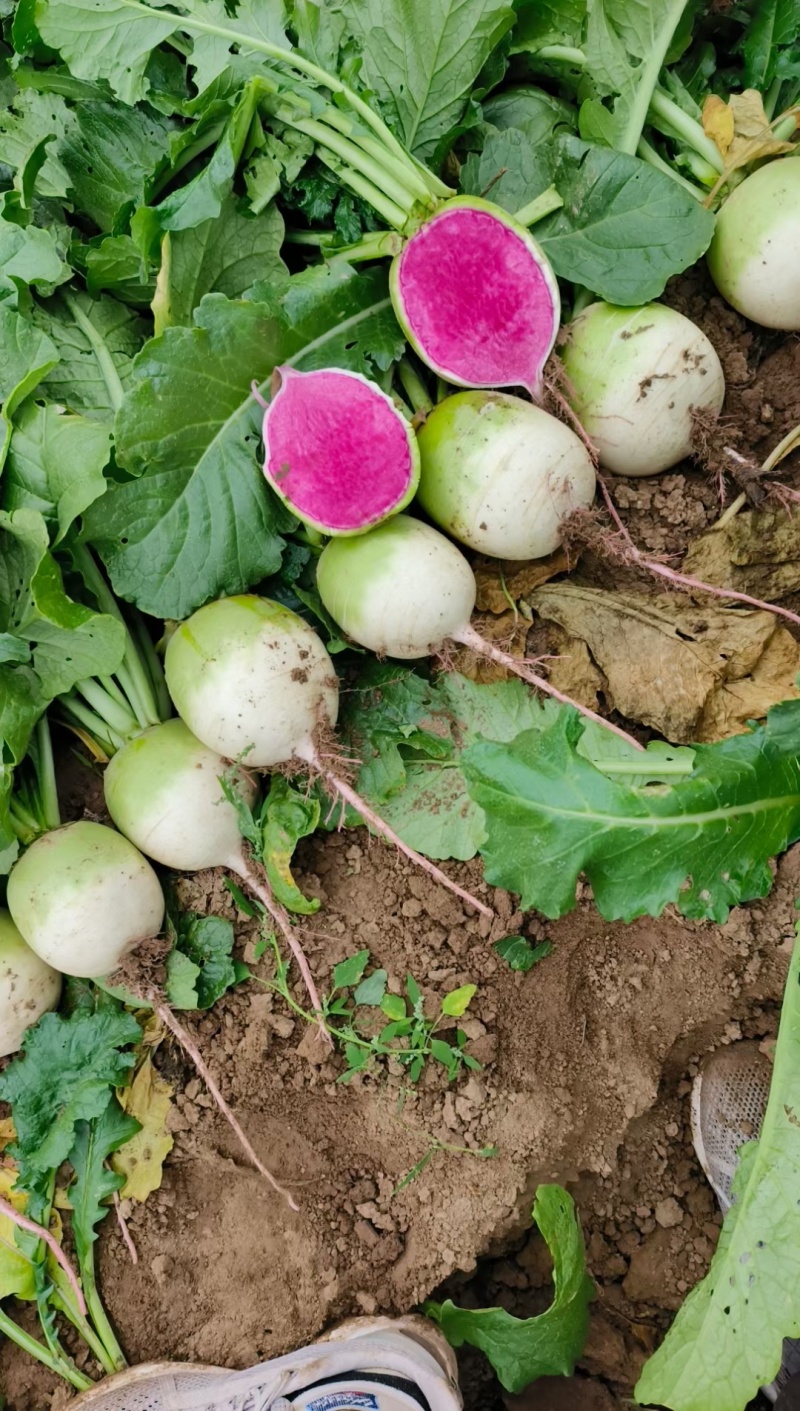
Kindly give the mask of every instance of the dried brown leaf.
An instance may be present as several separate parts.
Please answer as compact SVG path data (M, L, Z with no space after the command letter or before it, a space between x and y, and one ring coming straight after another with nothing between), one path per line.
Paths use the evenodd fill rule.
M712 529L691 544L684 561L683 571L716 586L726 587L769 601L776 601L800 590L800 514L780 510L741 511L728 525Z
M479 611L497 614L507 614L511 603L517 603L543 584L574 566L563 549L559 549L546 558L529 562L507 561L485 558L479 558L473 566L478 587L477 606Z

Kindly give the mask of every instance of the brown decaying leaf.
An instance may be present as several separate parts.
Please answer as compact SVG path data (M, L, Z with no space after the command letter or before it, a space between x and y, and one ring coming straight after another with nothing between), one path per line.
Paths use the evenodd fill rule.
M800 590L800 516L781 510L741 512L726 525L712 529L690 545L682 567L685 572L712 584L747 593L769 601L776 601Z
M564 549L559 549L546 558L527 562L503 561L480 557L473 564L477 585L477 607L479 611L498 615L507 613L511 602L517 603L544 583L575 566L575 560L570 561Z
M556 584L535 591L530 604L541 617L557 622L568 634L585 644L604 677L603 690L607 703L629 719L651 726L673 744L712 741L744 731L750 719L760 719L779 700L800 696L795 682L800 669L800 645L769 613L702 605L671 595L611 592L570 584Z
M727 105L717 95L709 95L705 100L702 116L704 130L717 146L724 161L724 170L712 196L735 170L765 158L793 151L795 144L775 138L764 108L762 98L758 90L748 89L739 94L732 94Z

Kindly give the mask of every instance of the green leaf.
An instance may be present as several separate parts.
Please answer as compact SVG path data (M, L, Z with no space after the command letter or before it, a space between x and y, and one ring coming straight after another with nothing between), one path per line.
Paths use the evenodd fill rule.
M499 130L516 129L523 133L532 147L548 142L553 136L565 129L574 131L577 121L577 112L572 106L544 90L533 87L512 87L493 95L481 105L486 123Z
M87 215L102 232L116 232L120 222L128 217L134 208L146 201L153 175L166 164L167 143L172 124L162 116L117 101L80 103L75 110L75 119L57 147L59 158L69 177L71 199L79 210Z
M432 155L440 138L456 125L463 114L470 92L487 58L513 23L513 9L502 0L365 0L344 0L341 9L350 30L363 47L363 76L384 105L406 147L424 160Z
M59 357L58 366L44 379L43 387L50 398L72 410L107 419L113 415L132 376L133 359L147 335L147 325L136 313L115 299L105 296L94 300L82 292L58 296L34 308L33 321L55 344Z
M768 1103L758 1141L744 1146L734 1183L734 1202L726 1215L720 1239L708 1273L687 1298L660 1348L648 1360L634 1393L639 1404L654 1404L682 1411L741 1411L762 1386L771 1383L781 1364L783 1339L800 1335L800 1320L795 1295L800 1269L800 1119L797 1114L800 1085L800 933L799 929L785 990Z
M44 696L51 698L66 692L78 681L96 675L111 675L120 665L125 649L125 625L114 616L95 612L71 600L64 591L60 569L48 549L48 533L43 517L33 509L23 508L10 513L0 510L0 541L3 547L0 562L0 630L34 643L33 662Z
M586 57L586 73L598 96L582 102L580 113L581 135L604 143L630 155L635 153L646 121L648 107L661 70L668 58L678 58L690 34L683 29L684 12L692 13L690 0L589 0L587 25L582 48ZM676 41L676 30L681 37Z
M317 0L292 0L290 7L290 24L296 35L298 49L306 57L328 72L338 71L339 51L345 36L346 24L342 14Z
M20 406L58 362L58 353L53 341L11 308L0 302L0 400L3 404L0 428L0 471L4 465L10 444L12 431L12 419Z
M223 201L231 194L233 179L251 128L256 109L257 87L252 82L242 90L225 125L222 135L211 156L188 183L172 192L148 214L162 231L178 231L187 230L219 216Z
M406 1005L405 1001L400 995L386 993L380 1003L380 1007L382 1011L388 1018L394 1022L402 1021L406 1016Z
M481 153L471 153L461 169L460 180L462 191L468 194L482 195L485 190L490 200L513 214L549 187L553 180L554 161L551 149L544 144L534 145L526 132L510 127L503 131L489 129Z
M319 823L320 811L319 799L293 788L283 776L276 774L271 779L269 792L264 803L260 819L262 832L261 857L273 892L278 902L292 911L307 915L315 914L321 905L318 899L305 897L295 882L291 872L291 861L298 840L314 833Z
M776 77L781 51L797 44L800 39L800 8L795 0L759 0L753 11L742 46L745 61L744 86L765 93Z
M477 986L473 984L467 984L447 994L441 1002L441 1013L451 1017L459 1017L465 1013L477 991Z
M284 228L281 216L273 205L256 218L243 210L232 196L222 202L219 216L191 228L166 234L162 247L162 262L154 305L157 334L170 325L191 325L193 312L207 293L220 293L232 300L241 297L260 279L269 279L277 288L288 280L288 272L280 257Z
M0 297L16 302L19 286L32 287L45 297L52 294L56 287L70 277L71 271L64 259L57 232L32 225L25 227L0 218Z
M644 303L661 295L668 279L693 264L708 247L714 230L714 218L690 193L640 159L566 137L558 141L554 181L565 205L536 224L535 235L560 278L583 285L607 301L627 306Z
M148 87L145 76L150 53L179 27L174 17L159 15L158 9L146 10L131 7L125 0L38 0L36 7L36 26L45 44L61 53L73 76L91 80L106 79L118 97L125 103L132 104L145 97Z
M453 1049L451 1045L439 1039L433 1038L430 1044L430 1050L432 1057L446 1068L451 1076L456 1072L458 1066L459 1056L457 1050Z
M90 295L95 298L104 291L109 291L124 302L139 306L150 305L155 294L155 282L133 239L127 235L104 237L98 244L84 247L84 259L87 288ZM73 260L78 258L73 250Z
M461 753L477 738L509 742L524 729L540 728L556 714L553 703L542 705L519 680L480 686L454 673L444 673L433 686L416 673L398 666L370 662L361 675L358 688L344 696L340 723L343 735L363 763L357 787L408 844L432 859L472 858L486 837L482 811L471 797L460 765ZM348 821L357 822L357 814L348 814Z
M104 469L111 457L111 433L101 422L79 415L62 412L54 405L41 405L30 400L20 412L11 438L5 480L5 505L10 510L25 507L39 511L56 529L55 542L60 542L75 519L105 491Z
M180 1010L194 1010L198 1008L197 982L202 969L179 949L173 948L167 957L166 966L166 991L168 999L173 1008Z
M527 973L542 959L551 953L553 949L552 943L547 940L540 942L534 946L525 938L516 936L502 939L494 944L493 948L499 956L505 960L511 970Z
M3 759L6 763L19 764L27 751L33 727L48 703L42 691L41 683L33 670L24 666L18 668L0 667L0 739ZM1 777L4 786L9 785L5 772Z
M379 1006L385 995L387 978L387 972L383 969L377 969L368 977L361 982L353 995L353 1000L355 1005Z
M365 949L339 963L334 967L332 980L334 989L352 988L360 983L370 959L370 951Z
M517 0L517 19L512 39L511 53L530 51L535 54L538 49L550 45L558 45L575 48L581 45L587 9L587 0Z
M58 155L59 142L76 123L76 117L60 95L24 90L15 94L10 106L0 110L0 141L4 163L16 172L23 168L31 152L45 137L52 136L58 139L48 145L44 162L36 177L36 192L44 198L65 199L69 191L70 177Z
M98 1118L108 1107L110 1088L123 1084L134 1061L133 1052L121 1051L138 1042L142 1033L135 1019L116 1004L108 1003L92 1012L81 1009L68 1016L47 1013L26 1033L21 1052L0 1077L0 1098L12 1105L17 1141L14 1149L22 1169L33 1173L53 1170L68 1158L74 1142L77 1123Z
M178 1007L208 1009L230 988L237 983L237 975L232 957L234 932L231 922L221 917L171 911L171 918L175 931L175 944L172 956L177 951L190 961L196 972L192 977L189 967L178 961L173 962L168 972L171 998L174 990L185 1000L189 982L194 987L195 1005L183 1003Z
M776 705L764 726L713 745L695 746L695 771L668 787L634 787L607 777L576 752L583 725L575 712L564 708L548 729L524 732L510 745L475 743L462 759L470 790L487 815L488 841L483 849L487 880L521 895L523 905L555 918L574 908L577 879L583 871L592 885L598 909L605 918L631 920L643 914L657 915L672 901L686 916L724 921L733 905L767 894L773 881L769 861L800 836L800 758L797 753L800 701Z
M285 13L283 0L239 0L235 7L229 6L222 0L190 0L185 9L205 22L211 20L227 31L234 30L242 37L236 44L229 37L204 34L194 36L191 56L189 61L197 91L202 92L232 64L240 74L260 71L264 62L263 54L247 45L247 40L263 40L289 49L289 45L285 33ZM236 58L232 55L235 46Z
M542 1376L571 1376L584 1345L588 1329L588 1306L595 1289L586 1271L583 1241L572 1197L558 1185L539 1186L532 1213L553 1257L554 1302L538 1317L520 1320L500 1308L461 1309L448 1300L441 1304L427 1302L424 1311L438 1323L450 1343L457 1348L467 1343L483 1350L505 1389L516 1394Z
M218 294L207 295L195 315L195 327L169 329L148 343L137 360L135 383L126 398L117 422L117 457L140 481L111 485L100 506L86 514L85 531L101 550L117 593L155 616L182 619L203 602L220 594L240 592L278 570L283 542L279 535L294 523L265 485L259 462L261 412L250 391L253 378L265 388L274 368L282 362L304 368L334 365L366 372L373 357L388 366L405 344L391 310L384 270L376 269L364 277L339 267L301 274L270 304L229 300Z
M71 1224L78 1262L82 1268L97 1237L97 1226L107 1212L106 1202L124 1183L124 1177L109 1169L106 1163L108 1157L140 1131L141 1124L123 1111L115 1095L111 1093L101 1114L91 1121L78 1121L75 1130L75 1141L69 1156L76 1177L70 1188Z

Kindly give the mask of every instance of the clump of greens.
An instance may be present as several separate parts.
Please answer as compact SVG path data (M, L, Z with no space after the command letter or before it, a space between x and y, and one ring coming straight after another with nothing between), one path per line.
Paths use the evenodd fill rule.
M785 989L768 1103L758 1140L743 1146L734 1182L733 1197L709 1271L685 1301L663 1343L647 1362L634 1394L639 1405L660 1405L675 1411L740 1411L757 1394L759 1387L771 1384L781 1364L783 1340L800 1335L800 1319L794 1294L800 1258L800 1208L796 1194L800 1169L800 1120L797 1113L798 1072L800 1068L800 925Z
M28 1231L16 1231L16 1248L10 1222L0 1257L0 1297L12 1294L35 1302L44 1340L40 1342L21 1331L5 1311L0 1312L2 1332L81 1391L93 1385L91 1379L78 1369L61 1342L54 1317L58 1312L70 1320L106 1373L117 1371L127 1365L97 1290L94 1251L99 1225L107 1211L109 1199L124 1180L106 1167L107 1159L138 1133L141 1124L123 1111L115 1090L125 1088L142 1035L139 1024L116 1000L89 986L72 985L65 1014L47 1014L27 1033L21 1052L0 1076L0 1098L10 1104L15 1136L5 1153L14 1162L8 1198L31 1219L60 1238L60 1217L55 1204L58 1173L65 1161L71 1169L67 1187L73 1241L88 1316L80 1314L74 1291L42 1240Z
M480 1062L466 1051L467 1035L456 1024L454 1038L443 1039L440 1031L451 1032L453 1020L461 1017L470 1005L478 987L467 984L447 993L440 1001L438 1011L429 1018L421 989L412 975L407 975L403 995L387 990L388 973L380 967L367 974L371 953L365 949L338 963L333 970L331 991L323 995L320 1014L309 1014L298 1005L289 991L287 980L288 966L279 953L275 937L270 935L277 965L272 979L258 981L281 996L294 1012L311 1024L321 1017L323 1029L341 1050L347 1064L337 1081L347 1083L355 1074L370 1071L378 1059L391 1060L400 1065L412 1085L417 1082L430 1059L443 1067L449 1083L455 1081L465 1069L480 1070ZM381 1024L377 1032L371 1032L377 1020Z
M594 1286L586 1271L584 1241L571 1196L559 1185L543 1185L537 1189L532 1216L553 1257L554 1302L540 1316L520 1320L501 1308L465 1309L448 1300L440 1304L428 1301L423 1311L438 1323L450 1343L457 1348L465 1343L483 1350L505 1390L516 1394L542 1376L571 1376L588 1334L588 1305L594 1295Z

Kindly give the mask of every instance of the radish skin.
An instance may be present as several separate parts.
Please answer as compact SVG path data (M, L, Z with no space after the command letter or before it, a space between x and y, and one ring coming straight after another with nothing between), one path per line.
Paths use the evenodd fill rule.
M715 230L707 256L708 267L717 289L737 311L761 326L788 331L800 330L800 161L792 155L771 161L748 176L727 198L717 216Z
M97 823L81 821L47 832L34 842L15 865L9 877L7 896L9 911L27 944L42 960L67 975L86 978L109 975L135 946L159 933L164 919L164 899L156 873L137 849L118 832Z
M417 434L423 467L417 499L435 523L462 543L485 555L512 560L529 560L547 556L559 546L561 522L577 509L588 507L593 501L596 483L594 466L585 445L571 429L542 409L519 398L496 392L472 391L447 397L434 408Z
M27 1030L46 1012L56 1007L61 993L62 976L42 959L28 946L8 911L0 908L0 1058L18 1051Z
M634 477L657 475L691 454L694 438L692 413L694 409L720 414L726 389L720 360L706 335L678 311L656 303L635 309L621 308L600 302L591 305L569 326L568 339L561 355L568 382L568 400L598 454L602 466L618 474Z

